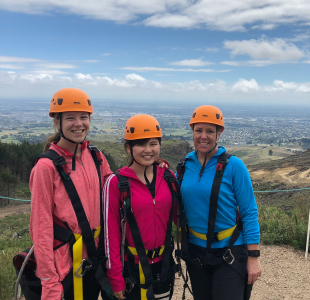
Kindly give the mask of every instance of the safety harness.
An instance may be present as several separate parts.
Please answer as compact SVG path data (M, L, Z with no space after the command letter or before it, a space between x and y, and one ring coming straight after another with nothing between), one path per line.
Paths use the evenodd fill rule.
M70 176L70 171L67 165L66 159L53 150L49 149L35 161L35 165L40 158L47 158L53 161L67 192L76 215L82 234L73 233L69 226L55 217L53 218L54 238L54 251L67 243L69 244L73 262L73 269L66 277L62 283L65 291L73 281L74 297L75 300L83 300L83 276L90 270L94 270L96 279L109 298L113 299L113 294L110 283L104 271L106 260L104 246L104 236L103 227L91 228L88 221L79 196L73 183ZM35 276L36 262L33 254L28 261L25 270L25 276L22 276L21 285L23 292L26 296L28 291L29 299L33 300L41 298L41 287L40 279ZM102 163L100 152L95 146L90 145L88 146L95 164L99 179L100 193L100 224L103 225L102 204L102 195L100 166ZM27 254L30 248L14 257L13 263L18 273L21 268ZM82 260L83 246L83 242L87 250L88 258ZM94 239L99 236L99 245L97 250ZM32 285L37 286L35 294L32 294L33 289L30 289ZM34 298L36 293L38 298Z
M119 174L119 172L115 173L119 181L118 185L121 197L121 203L120 212L122 224L122 247L126 247L127 259L127 264L129 276L126 280L127 284L127 292L130 292L134 285L140 286L141 300L155 300L154 287L159 287L162 282L170 280L176 271L177 271L181 268L180 264L176 265L172 261L172 245L173 241L171 236L172 226L173 209L174 201L177 201L178 194L176 184L175 178L169 170L165 169L164 176L172 196L172 201L167 228L165 240L165 244L158 248L149 250L145 250L137 222L131 208L130 183L128 178ZM154 280L151 268L149 263L149 259L153 259L162 255L162 262L161 273L156 275L156 280ZM126 221L128 221L135 247L129 247L127 243L124 243L125 239L125 234L124 230L126 227ZM134 274L135 256L138 256L139 262L139 280ZM124 256L124 249L121 255ZM122 263L125 258L122 257Z
M231 155L225 151L220 156L216 167L216 171L211 191L208 224L208 230L207 234L198 233L187 225L182 200L180 196L178 206L178 232L181 231L181 251L179 244L179 236L177 239L177 245L176 256L193 265L197 269L209 265L219 265L225 262L229 265L243 278L247 275L247 270L238 263L233 254L232 249L234 244L238 238L240 233L243 229L242 218L238 209L236 220L236 225L226 230L219 232L215 232L215 226L218 202L218 198L220 187L225 169L229 161ZM190 257L188 247L188 234L191 233L196 237L207 242L206 252L204 256L193 259ZM222 258L216 258L211 252L212 243L220 241L229 237L230 238L228 247ZM180 188L184 177L186 158L182 158L177 166L177 177ZM185 279L183 275L184 283L183 299L185 299L185 288L187 288L188 276L187 271Z

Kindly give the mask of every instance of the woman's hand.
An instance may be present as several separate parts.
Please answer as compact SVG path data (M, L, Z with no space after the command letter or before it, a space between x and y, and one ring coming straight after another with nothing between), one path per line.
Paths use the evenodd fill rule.
M169 169L170 167L169 163L165 160L163 159L158 158L156 161L156 163L160 164L159 165L159 168L164 168Z
M258 257L248 257L247 267L248 277L248 284L254 284L261 275L262 270L261 267Z
M126 299L125 294L125 289L119 292L115 292L113 293L116 298L119 299Z

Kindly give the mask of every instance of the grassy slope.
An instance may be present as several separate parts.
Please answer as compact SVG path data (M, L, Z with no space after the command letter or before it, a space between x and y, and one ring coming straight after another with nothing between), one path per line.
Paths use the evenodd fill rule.
M0 266L1 264L0 273L0 300L9 300L13 297L15 288L16 274L12 262L13 257L21 251L31 246L32 244L29 233L25 233L20 239L18 238L13 239L12 236L15 232L20 232L24 229L29 228L29 224L30 218L29 214L25 214L21 215L16 215L0 219Z

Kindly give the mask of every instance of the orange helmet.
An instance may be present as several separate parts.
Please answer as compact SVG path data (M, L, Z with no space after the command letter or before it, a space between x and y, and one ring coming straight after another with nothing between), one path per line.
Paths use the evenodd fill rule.
M216 107L208 105L204 105L197 108L196 108L191 117L190 124L191 127L193 127L193 124L198 123L208 123L217 125L222 127L221 133L224 129L224 119L221 110Z
M65 88L56 92L53 96L51 101L49 114L52 118L54 113L58 113L72 111L78 111L87 112L91 114L93 113L93 107L90 99L88 95L83 91L79 89L75 88Z
M162 132L160 126L158 122L153 116L144 114L139 114L141 115L136 115L128 119L126 123L125 128L124 139L127 140L134 140L150 138L158 138L162 137Z

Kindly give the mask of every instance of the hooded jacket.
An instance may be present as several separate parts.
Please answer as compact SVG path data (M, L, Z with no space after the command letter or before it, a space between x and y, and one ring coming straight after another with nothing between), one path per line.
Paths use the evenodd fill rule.
M258 220L258 211L254 195L250 176L245 165L238 157L231 156L223 174L218 197L218 204L215 227L215 232L219 232L230 228L236 225L237 208L239 207L243 223L243 230L234 245L251 244L255 244L260 242L260 230ZM211 190L216 171L217 162L221 154L226 151L224 147L219 147L217 153L207 162L200 180L199 175L201 169L201 165L197 158L196 152L194 151L188 154L186 158L184 177L181 186L181 193L188 226L197 232L207 234L208 230L208 221ZM189 234L189 242L197 245L206 248L207 242ZM220 248L228 246L230 237L221 241L212 243L212 248Z
M41 279L42 287L41 300L60 299L63 288L61 283L72 268L72 258L70 252L69 245L67 244L53 251L54 236L53 231L53 217L57 218L61 221L67 223L70 228L74 233L81 234L81 230L73 208L71 202L56 168L51 160L46 158L41 158L33 168L30 176L31 206L30 232L34 246L34 250L37 263L36 276ZM85 141L82 145L82 152L80 158L76 157L76 170L72 172L72 154L59 147L55 142L51 144L50 148L65 158L67 165L71 172L70 176L78 193L91 228L97 228L100 224L100 190L97 170L89 149L87 147L89 143ZM112 173L106 159L102 153L101 154L103 161L101 167L102 187L108 175ZM85 245L83 245L83 258L87 257L87 253ZM96 246L98 246L98 237L95 241Z
M147 186L138 179L134 171L128 167L124 167L119 170L120 175L128 177L130 182L131 204L132 211L137 222L145 249L150 250L164 245L165 241L167 226L171 205L174 204L174 214L173 219L176 220L177 203L173 201L172 196L167 183L163 176L165 169L162 169L157 166L156 182L155 187L155 197L154 200ZM107 260L107 274L114 292L122 291L125 287L125 282L122 273L122 266L120 253L121 237L121 228L120 207L122 206L117 176L114 174L108 178L104 187L104 200L105 238L105 245ZM126 240L129 247L135 247L128 222L126 228ZM161 256L153 259L149 259L149 263L155 263L163 259ZM134 262L139 263L137 255Z

